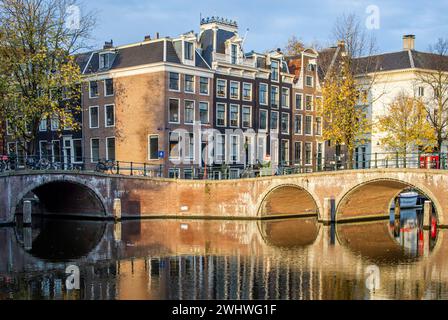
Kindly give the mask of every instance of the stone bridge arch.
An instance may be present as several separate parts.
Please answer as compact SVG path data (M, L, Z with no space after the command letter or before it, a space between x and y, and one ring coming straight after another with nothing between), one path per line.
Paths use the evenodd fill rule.
M77 216L103 218L108 216L106 200L96 189L85 180L74 176L66 175L61 176L55 175L49 175L41 179L37 179L28 185L22 187L22 189L17 195L13 196L11 203L11 216L14 217L19 206L28 193L33 193L38 197L44 213L53 214L65 214Z
M408 188L413 188L433 202L440 224L443 216L442 212L442 208L437 198L430 189L418 181L406 181L406 179L402 179L392 177L388 178L371 178L359 183L350 186L343 191L337 199L336 214L336 221L364 218L389 217L391 204L398 195L404 190Z
M320 216L320 210L318 202L311 192L304 188L296 184L279 184L271 188L260 196L257 207L258 211L257 216L261 218L266 218L280 216L309 216L313 215Z

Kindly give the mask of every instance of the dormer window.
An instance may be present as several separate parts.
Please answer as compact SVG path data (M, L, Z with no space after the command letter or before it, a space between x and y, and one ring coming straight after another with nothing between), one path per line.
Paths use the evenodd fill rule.
M109 69L111 66L113 58L113 53L108 52L106 53L101 53L99 56L99 69Z
M271 77L272 81L279 81L279 65L278 61L273 60L272 62L271 60Z
M237 64L238 58L237 60L238 56L238 48L236 44L232 44L231 47L231 63L233 64Z
M309 64L308 65L308 71L313 72L316 70L316 65L312 63L311 63Z
M188 41L184 42L184 59L187 60L193 61L194 59L194 46L192 42L186 42Z

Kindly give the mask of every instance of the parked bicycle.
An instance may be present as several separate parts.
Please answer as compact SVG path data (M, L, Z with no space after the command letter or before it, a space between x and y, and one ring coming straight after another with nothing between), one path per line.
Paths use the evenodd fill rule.
M109 160L99 160L97 164L96 165L95 171L103 173L108 172L112 173L110 174L116 173L114 172L116 169L116 165L115 161Z
M9 166L9 157L5 155L1 156L0 157L0 173L5 171L8 170Z

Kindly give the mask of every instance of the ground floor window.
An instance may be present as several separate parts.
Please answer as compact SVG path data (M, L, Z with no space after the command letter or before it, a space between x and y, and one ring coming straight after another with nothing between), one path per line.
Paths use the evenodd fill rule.
M99 160L100 155L99 154L99 139L95 138L93 139L91 139L91 162L94 163L98 162Z
M191 180L193 177L193 173L192 169L185 169L184 172L184 179Z
M159 136L157 135L150 135L149 138L149 148L148 146L149 151L149 155L148 159L151 160L158 160L159 156Z
M307 143L309 142L305 143L305 165L312 165L312 143Z
M115 138L113 137L108 137L110 138L106 138L106 156L107 160L115 161Z
M180 177L180 169L174 168L170 168L172 169L169 169L168 175L170 179L179 179Z
M82 140L80 139L73 139L74 161L76 163L82 163L83 161L82 142Z
M281 143L281 163L284 165L289 165L289 149L289 140L282 140Z
M240 170L238 169L230 169L230 179L238 179L240 176Z
M299 141L294 143L294 158L295 164L297 164L301 165L302 163L302 142Z

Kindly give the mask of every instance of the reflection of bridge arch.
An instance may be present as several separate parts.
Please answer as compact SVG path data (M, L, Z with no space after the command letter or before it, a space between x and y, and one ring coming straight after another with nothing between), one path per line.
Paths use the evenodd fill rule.
M65 176L62 178L50 176L44 180L39 180L25 187L18 195L13 198L11 210L12 216L14 217L18 206L28 193L33 193L38 197L46 213L64 213L72 215L89 216L103 218L107 215L107 211L105 207L106 202L102 195L86 182L73 176Z
M319 216L320 213L318 203L309 191L297 185L291 184L285 184L283 185L279 185L269 190L261 196L260 204L258 207L258 216L263 218L273 216L290 216L313 215Z
M349 219L364 217L389 217L391 205L396 197L404 190L408 188L412 188L416 190L433 202L435 208L438 215L438 220L441 212L441 207L435 195L423 185L414 183L407 182L402 180L386 178L369 180L351 187L347 190L345 190L339 199L336 210L336 219L339 221Z

